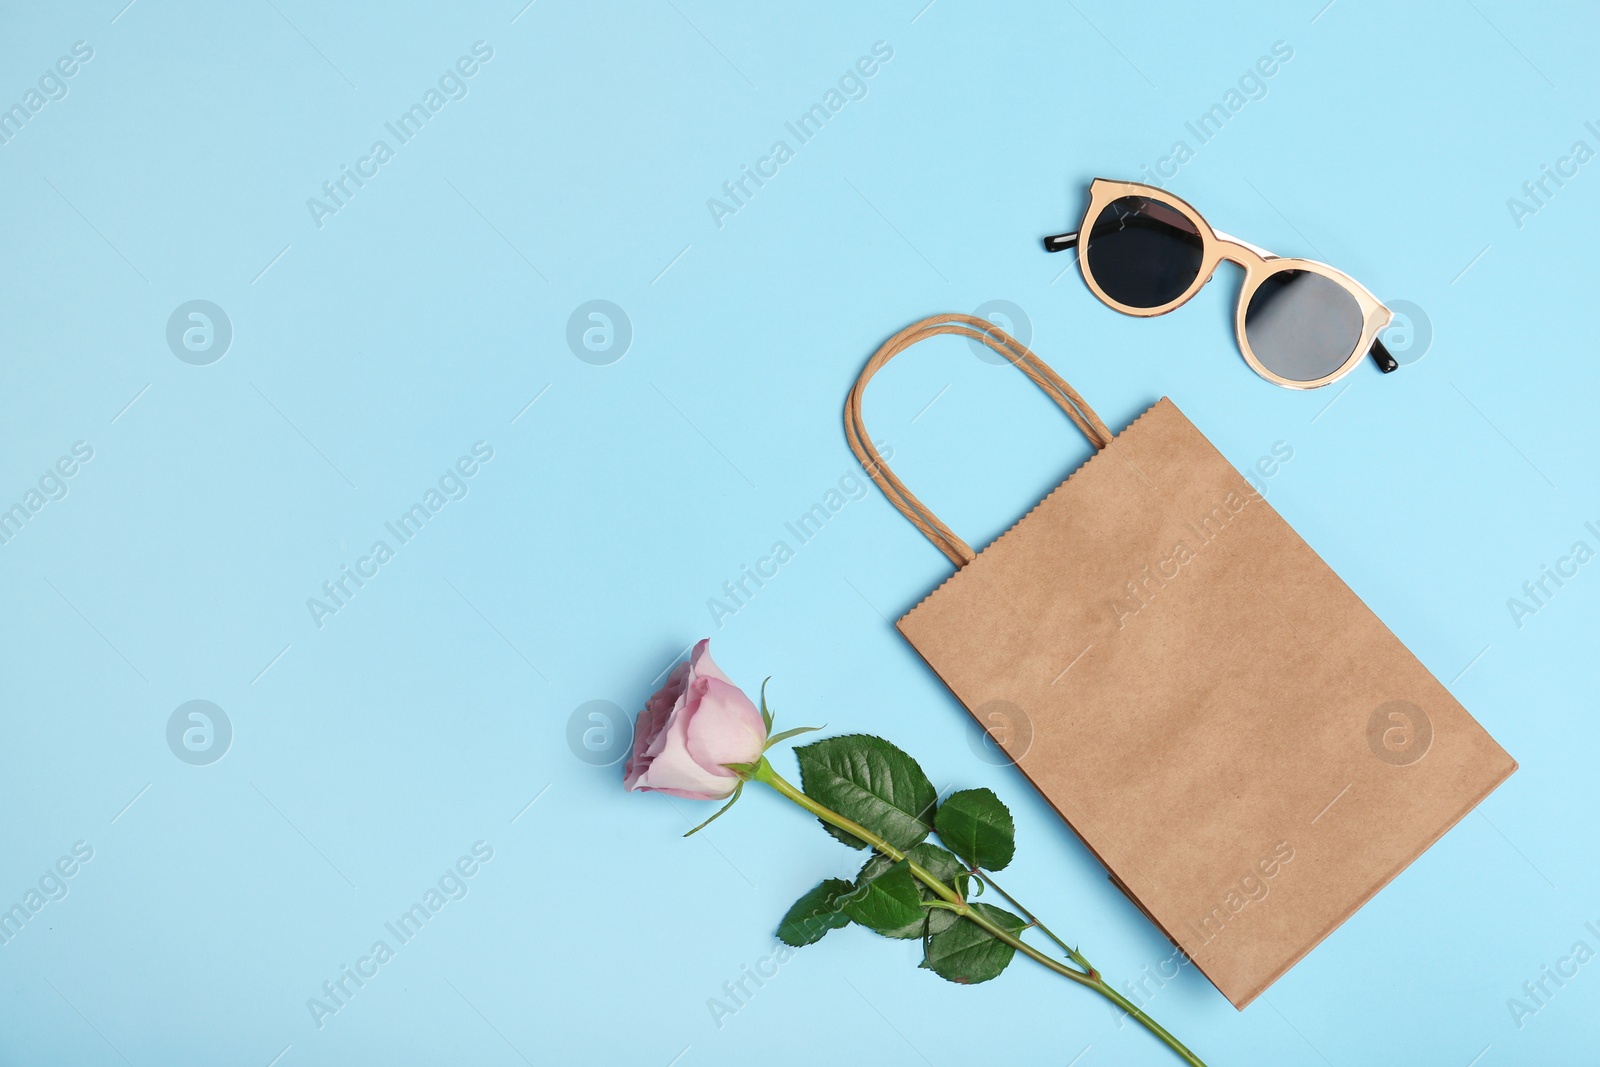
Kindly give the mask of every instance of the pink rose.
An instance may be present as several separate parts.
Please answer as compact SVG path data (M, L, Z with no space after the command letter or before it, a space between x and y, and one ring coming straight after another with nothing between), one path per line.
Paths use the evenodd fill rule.
M707 650L709 642L705 638L695 645L688 662L674 667L663 687L651 697L637 719L632 753L625 766L625 788L631 791L659 791L685 799L708 800L727 798L740 781L724 763L754 763L760 759L767 739L767 727L757 707L713 662Z

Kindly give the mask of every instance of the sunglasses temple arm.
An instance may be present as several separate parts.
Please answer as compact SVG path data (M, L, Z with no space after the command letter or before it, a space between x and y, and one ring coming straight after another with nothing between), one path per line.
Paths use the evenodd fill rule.
M1044 250L1053 253L1067 250L1077 246L1079 235L1076 231L1047 237L1043 241Z
M1375 339L1370 352L1371 357L1383 373L1387 374L1399 369L1399 363L1395 358L1386 348L1379 339Z

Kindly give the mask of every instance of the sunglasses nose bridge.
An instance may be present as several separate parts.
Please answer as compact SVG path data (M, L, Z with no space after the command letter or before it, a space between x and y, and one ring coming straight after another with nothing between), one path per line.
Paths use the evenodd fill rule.
M1221 258L1226 259L1247 267L1256 262L1261 262L1278 257L1262 248L1221 231L1212 230L1222 250Z

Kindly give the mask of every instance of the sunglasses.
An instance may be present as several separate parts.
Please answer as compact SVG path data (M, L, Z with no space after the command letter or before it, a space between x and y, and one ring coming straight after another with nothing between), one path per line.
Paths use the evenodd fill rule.
M1350 276L1313 260L1281 257L1213 229L1191 205L1155 186L1096 178L1090 186L1090 203L1078 231L1045 238L1045 250L1056 253L1077 246L1083 279L1102 302L1125 314L1147 317L1168 313L1194 297L1225 259L1246 271L1235 314L1237 342L1247 362L1262 378L1285 388L1312 389L1340 380L1369 353L1384 374L1396 370L1399 364L1376 336L1392 319L1392 312Z

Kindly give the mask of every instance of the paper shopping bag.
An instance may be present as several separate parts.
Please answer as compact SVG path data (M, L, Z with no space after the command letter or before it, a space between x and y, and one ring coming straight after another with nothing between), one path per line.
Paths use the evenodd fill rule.
M889 499L953 561L958 570L899 621L898 629L1107 868L1113 879L1237 1008L1247 1005L1516 770L1513 760L1168 399L1162 399L1115 436L1075 391L1031 352L985 320L951 314L920 321L890 339L869 361L846 402L846 427L852 449ZM1096 453L983 552L975 552L919 501L883 463L861 423L861 394L880 366L918 341L942 333L978 340L999 352L1045 390L1095 446Z

